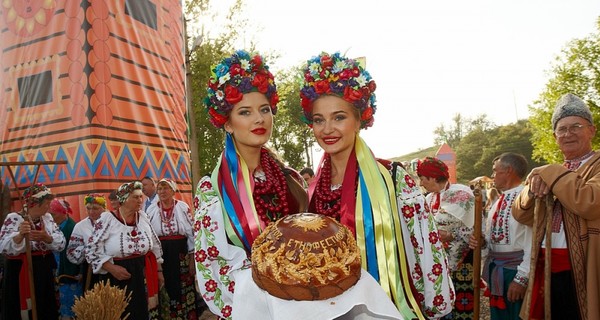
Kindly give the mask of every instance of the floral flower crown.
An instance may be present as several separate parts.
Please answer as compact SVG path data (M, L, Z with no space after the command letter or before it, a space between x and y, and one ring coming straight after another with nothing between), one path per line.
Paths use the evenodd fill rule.
M229 113L235 104L242 100L243 94L253 92L259 92L265 94L271 106L272 113L276 114L276 106L279 100L273 74L268 70L268 66L264 64L263 59L259 54L253 55L243 50L238 50L230 57L224 59L217 65L212 68L207 90L207 96L204 101L211 123L218 128L222 128L227 121Z
M36 183L30 187L26 188L23 193L23 197L27 205L28 203L31 207L35 207L37 205L41 204L44 200L49 199L53 199L54 197L50 189L41 183Z
M323 95L333 95L338 96L351 103L360 111L361 128L366 128L371 127L374 121L373 116L376 110L375 102L376 98L374 92L376 88L375 82L367 71L359 65L358 61L344 57L338 51L332 55L324 52L318 56L314 57L308 61L303 71L304 75L304 81L300 93L302 106L304 114L303 121L312 127L312 103L318 98Z
M124 203L132 192L135 190L142 190L143 184L139 181L132 181L134 182L126 183L122 184L117 190L116 194L117 198L120 203Z
M91 205L97 204L104 208L106 208L106 200L104 196L100 194L92 193L93 194L89 194L84 197L84 205L92 204Z

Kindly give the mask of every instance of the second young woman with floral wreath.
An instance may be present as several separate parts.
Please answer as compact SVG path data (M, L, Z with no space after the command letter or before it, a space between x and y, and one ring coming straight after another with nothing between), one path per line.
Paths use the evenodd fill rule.
M425 208L425 199L412 177L400 166L390 166L389 162L376 159L365 142L359 135L361 129L370 127L374 120L373 116L376 110L374 93L376 86L369 73L355 60L347 58L338 53L332 54L322 53L307 62L303 70L304 78L300 95L305 120L312 129L317 141L325 153L318 168L316 178L309 188L310 207L309 211L334 217L353 231L362 255L362 267L377 280L405 318L439 317L451 311L454 295L448 273L446 258L433 219Z
M302 184L302 177L295 171L284 166L274 153L265 147L271 135L278 99L274 78L260 55L239 50L213 67L207 90L208 94L205 102L211 122L217 127L226 130L225 147L212 174L201 179L198 184L194 201L195 215L195 245L196 275L199 288L211 311L220 317L231 318L236 272L251 267L250 258L251 246L255 238L263 231L267 224L284 216L306 210L307 197Z

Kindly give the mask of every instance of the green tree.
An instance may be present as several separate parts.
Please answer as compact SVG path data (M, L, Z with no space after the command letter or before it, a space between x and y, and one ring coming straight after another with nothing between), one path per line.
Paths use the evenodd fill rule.
M600 111L598 107L600 103L600 17L597 21L596 31L586 37L570 41L557 57L549 72L550 78L539 98L529 109L531 113L532 141L534 147L533 156L536 160L545 161L549 163L562 162L562 156L555 141L551 124L551 118L556 101L564 94L572 93L583 99L588 105L593 113L596 126L600 117ZM593 142L594 148L598 148L600 144L600 136L596 135Z
M448 128L445 127L443 123L434 130L434 144L439 145L446 143L453 149L457 146L460 141L465 133L464 120L461 114L459 113L452 118L453 124Z
M235 44L244 34L239 30L246 30L248 21L244 19L239 19L239 13L244 9L242 0L237 0L229 9L226 15L224 25L220 34L213 36L203 28L187 25L186 30L189 48L193 48L188 55L188 72L190 73L188 85L190 89L188 98L190 101L195 119L196 135L195 139L190 138L190 144L195 140L198 145L198 149L201 175L207 174L211 172L223 148L224 130L214 128L210 122L203 101L206 96L206 85L211 73L211 67L230 54L236 49ZM208 21L215 21L221 12L217 12L211 8L211 0L188 0L185 7L186 21L192 21L203 20L206 25ZM195 46L194 41L199 38L204 40ZM252 42L248 50L252 51Z
M434 131L434 144L439 145L446 143L452 148L455 149L460 143L463 137L469 132L477 129L486 130L491 128L495 125L488 120L485 114L480 115L473 119L463 117L459 112L452 118L453 124L447 129L444 124L440 124Z
M483 175L490 176L491 172L492 162L495 157L505 152L513 152L522 154L528 159L530 168L541 165L542 164L532 158L533 146L531 142L532 132L526 120L519 120L518 122L502 126L495 127L490 125L489 123L485 126L475 126L464 136L456 150L457 158L457 179L464 182Z
M273 133L270 143L272 146L289 166L299 170L306 166L312 166L312 161L309 151L315 140L309 127L301 121L302 110L300 102L300 96L299 92L302 80L301 75L301 70L298 68L291 69L282 71L277 73L277 86L280 100L274 126Z
M236 45L242 39L249 40L249 44L244 49L254 53L255 46L251 35L246 34L257 28L250 28L248 20L243 18L244 4L242 0L237 0L226 13L224 25L221 32L217 35L212 35L204 28L192 27L188 28L188 47L193 48L189 54L189 83L191 90L189 98L192 105L195 118L196 138L198 146L200 174L204 175L210 173L223 149L224 134L223 130L214 128L210 123L203 101L206 96L205 88L211 73L211 67L237 49ZM297 68L275 74L280 100L274 125L273 134L269 144L282 158L288 165L294 168L301 168L312 162L307 151L314 141L307 126L300 121L301 111L299 93L301 71ZM206 25L220 17L221 12L217 12L210 7L213 2L206 0L188 0L186 7L186 16L189 21L203 20ZM270 66L276 60L277 55L271 52L260 52ZM193 41L199 37L205 40L195 47Z

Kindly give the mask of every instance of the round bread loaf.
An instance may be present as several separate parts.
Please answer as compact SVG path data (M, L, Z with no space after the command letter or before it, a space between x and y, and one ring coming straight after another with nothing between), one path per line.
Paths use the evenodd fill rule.
M330 217L311 213L299 213L284 217L268 226L255 240L252 247L252 276L257 285L275 297L288 300L322 300L337 296L354 285L359 280L361 273L361 256L355 240L350 230Z

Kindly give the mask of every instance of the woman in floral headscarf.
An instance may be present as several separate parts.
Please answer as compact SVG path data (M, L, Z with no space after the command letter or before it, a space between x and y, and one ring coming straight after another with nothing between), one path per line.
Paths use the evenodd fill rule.
M454 308L451 314L445 318L450 319L473 319L473 251L469 247L469 239L473 231L474 221L474 196L469 187L459 184L450 184L449 179L449 173L447 165L439 159L431 157L427 157L417 163L417 174L420 180L420 184L429 192L427 196L427 205L434 217L439 229L439 234L447 253L451 275L456 292L456 298Z
M131 299L122 315L129 314L129 319L141 319L158 318L158 289L164 282L161 266L163 261L160 241L154 232L146 215L141 209L143 200L142 183L137 181L120 185L117 191L117 196L121 205L116 212L104 213L96 222L94 231L86 252L86 258L92 266L93 272L101 274L100 280L110 280L110 284L126 290L126 294L131 293Z
M376 109L374 93L376 86L369 73L355 61L338 54L322 53L307 62L304 71L304 80L300 95L305 120L312 129L317 141L325 153L318 168L316 178L309 188L309 211L334 217L353 231L361 248L363 268L373 276L392 299L405 318L438 317L450 312L454 297L447 271L446 260L433 219L425 209L425 200L414 180L401 166L392 166L387 162L376 159L369 148L359 134L360 130L372 126Z
M198 286L211 311L222 318L231 318L236 273L250 267L250 252L253 241L264 229L267 224L289 214L300 212L306 208L306 195L302 183L302 177L295 171L284 166L277 156L265 147L271 135L274 115L277 109L278 97L273 77L259 54L252 55L244 51L237 51L214 67L208 85L205 103L211 122L218 128L222 128L226 131L225 148L211 176L203 177L198 184L194 201L195 215L195 255Z
M6 266L3 280L2 305L2 319L12 319L31 318L29 302L31 295L29 288L30 281L34 281L35 291L36 310L38 317L42 315L49 319L58 319L58 306L56 302L54 285L55 281L53 270L57 267L52 251L63 251L66 241L64 236L48 211L51 202L54 197L49 188L39 183L24 190L23 196L25 201L24 210L8 214L0 231L0 252L6 256ZM28 272L28 265L25 252L26 248L25 238L28 234L31 245L33 279L29 279Z

